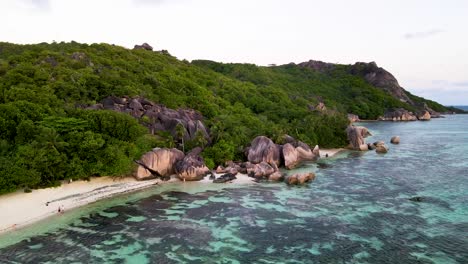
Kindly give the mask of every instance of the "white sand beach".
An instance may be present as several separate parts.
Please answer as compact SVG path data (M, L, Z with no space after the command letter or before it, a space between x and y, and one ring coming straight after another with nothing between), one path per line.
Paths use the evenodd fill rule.
M166 183L158 179L143 181L138 181L131 177L120 178L104 177L93 178L89 181L75 181L71 183L63 183L61 186L35 190L30 193L25 193L21 191L0 196L0 234L20 228L51 216L63 213L67 214L67 210L95 202L95 201L121 194L132 192L156 185ZM244 174L238 174L231 184L245 184L254 183L253 179ZM345 149L321 149L320 154L323 159L327 153L330 158ZM208 176L199 182L210 184L212 183ZM180 181L173 177L169 182ZM63 208L64 212L58 212L59 207ZM221 174L216 174L217 177Z
M65 213L69 210L76 207L91 203L95 201L115 195L137 190L158 184L161 180L152 180L139 182L130 177L118 179L110 177L99 177L97 178L92 178L91 181L75 181L71 183L65 183L58 187L49 188L34 190L30 193L25 193L21 191L0 196L0 210L1 214L0 223L0 233L16 229L35 222L55 214L59 214L58 210L61 206Z

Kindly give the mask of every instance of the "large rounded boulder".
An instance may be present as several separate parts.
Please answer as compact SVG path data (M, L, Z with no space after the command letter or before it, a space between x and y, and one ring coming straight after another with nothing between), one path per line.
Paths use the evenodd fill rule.
M181 180L188 181L197 181L202 179L211 171L205 164L204 160L200 154L202 150L199 146L187 154L183 160L177 162L176 167L176 171L177 175Z
M429 111L423 110L425 111L421 111L417 113L417 118L418 120L427 121L431 119L431 113L430 115Z
M135 178L139 180L144 180L153 178L157 177L161 177L165 178L175 174L175 167L178 162L184 159L184 153L179 150L174 148L170 149L166 148L156 148L144 154L137 162L139 165L135 174Z
M348 140L349 140L351 148L355 150L360 150L364 149L361 146L366 144L364 138L371 135L371 134L368 130L368 129L362 126L348 126L346 130Z
M281 146L277 145L270 139L264 136L257 136L252 142L250 147L247 152L247 160L253 164L258 164L264 162L270 164L276 171L281 162L280 157L280 152Z
M390 142L393 144L399 144L400 142L400 137L399 136L395 136L391 138Z
M298 141L295 147L292 143L287 143L283 145L282 152L284 160L284 164L287 169L292 169L300 164L305 161L316 161L319 157L319 147L315 146L314 150L311 150L309 146L305 143Z

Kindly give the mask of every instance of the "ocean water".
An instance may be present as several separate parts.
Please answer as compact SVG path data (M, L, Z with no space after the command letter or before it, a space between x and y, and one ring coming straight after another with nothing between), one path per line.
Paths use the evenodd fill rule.
M309 185L301 187L288 186L283 183L266 183L245 185L185 183L169 184L138 193L106 200L68 212L62 216L55 217L18 231L0 236L0 263L309 263L468 263L468 116L458 115L426 122L376 122L363 124L374 134L367 141L385 140L390 148L386 155L373 152L348 152L288 172L313 171L317 173L317 179ZM395 135L402 137L400 145L391 145L388 140ZM408 199L415 196L423 197L420 203Z

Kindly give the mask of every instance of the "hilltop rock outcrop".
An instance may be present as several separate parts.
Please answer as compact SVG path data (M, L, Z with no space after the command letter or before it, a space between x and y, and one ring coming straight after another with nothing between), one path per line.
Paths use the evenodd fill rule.
M332 70L336 67L335 64L331 63L327 63L322 61L312 60L308 60L310 61L300 63L298 64L299 66L312 69L322 73L325 73Z
M134 50L138 49L142 49L150 51L154 50L152 49L154 48L147 43L143 43L142 45L136 45L134 46Z
M143 180L150 179L158 177L165 179L176 173L175 172L175 167L178 162L184 159L184 153L179 150L174 148L170 149L164 148L156 148L146 153L139 159L141 160L136 161L139 165L135 174L135 178L138 180Z
M202 149L199 147L192 149L182 160L178 161L175 167L177 175L181 180L188 181L197 181L202 179L210 172L209 168L205 164L204 159L200 155Z
M414 106L414 103L408 96L403 88L399 84L397 80L391 73L380 67L379 68L375 62L366 63L364 62L358 62L351 66L350 72L351 74L363 77L366 81L372 85L385 91L401 101L409 104Z
M89 106L88 109L98 110L101 109L112 110L127 113L140 120L141 123L148 128L152 135L158 131L168 131L175 139L180 137L177 127L180 124L184 129L183 139L186 141L195 139L196 137L201 136L209 143L210 139L209 131L203 122L203 116L198 112L192 109L179 109L175 110L153 102L141 97L136 97L134 98L109 96L103 100L101 104Z

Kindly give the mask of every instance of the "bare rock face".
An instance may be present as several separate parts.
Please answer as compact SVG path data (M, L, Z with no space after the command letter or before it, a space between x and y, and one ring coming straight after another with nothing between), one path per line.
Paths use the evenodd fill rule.
M311 150L309 146L302 142L297 142L295 147L292 143L287 143L283 145L282 152L284 159L284 164L287 169L292 169L300 164L305 161L316 161L319 157L319 147L315 146L314 150Z
M71 58L76 61L80 61L85 63L86 65L90 66L94 66L94 65L88 56L83 52L75 52L71 54Z
M334 69L335 68L335 64L331 63L327 63L322 61L310 60L309 61L298 64L300 66L306 68L312 69L319 72L324 73L328 72Z
M258 164L262 162L265 162L269 164L276 170L280 164L280 152L281 146L276 145L272 140L264 136L258 136L252 141L251 146L248 150L247 157L248 161L254 164Z
M370 135L371 135L367 128L360 126L348 126L346 130L348 139L353 150L361 150L361 146L365 144L365 140L364 138Z
M360 120L358 115L352 114L347 114L347 117L350 123L359 122Z
M197 181L202 179L210 172L209 168L205 165L204 161L200 154L202 150L199 146L187 154L183 160L178 161L176 165L176 171L177 175L181 180L188 181Z
M392 144L399 144L400 142L400 137L398 136L393 136L390 141Z
M431 119L431 115L428 111L424 110L425 111L418 112L417 115L417 119L420 120L425 121L429 121Z
M285 182L290 185L294 185L303 184L314 180L316 176L315 175L314 173L296 173L298 174L293 174L285 178Z
M358 62L351 66L350 73L359 76L363 77L367 82L376 87L383 90L403 102L413 105L413 101L409 98L405 91L399 84L396 78L390 73L384 69L380 67L379 68L375 62L366 63L362 62Z
M178 149L156 148L151 151L144 154L138 162L139 165L135 174L135 178L138 180L144 180L153 178L158 177L168 177L171 175L175 174L175 167L178 162L184 159L184 153Z
M388 121L415 121L419 119L413 114L414 113L408 111L408 110L401 108L393 110L391 110L386 112L383 117L380 117L379 120Z
M130 98L126 97L121 98L113 96L110 96L102 100L102 104L90 106L86 109L104 109L127 113L140 120L140 123L148 128L150 133L154 134L158 131L169 131L174 138L179 138L177 127L179 124L183 126L184 130L183 139L186 141L195 139L197 136L201 136L206 140L207 144L210 142L210 137L208 129L203 122L203 116L199 113L192 109L180 109L174 110L158 104L141 97Z
M143 43L142 45L136 45L134 46L134 50L138 49L142 49L150 51L154 50L152 49L154 48L147 43Z

